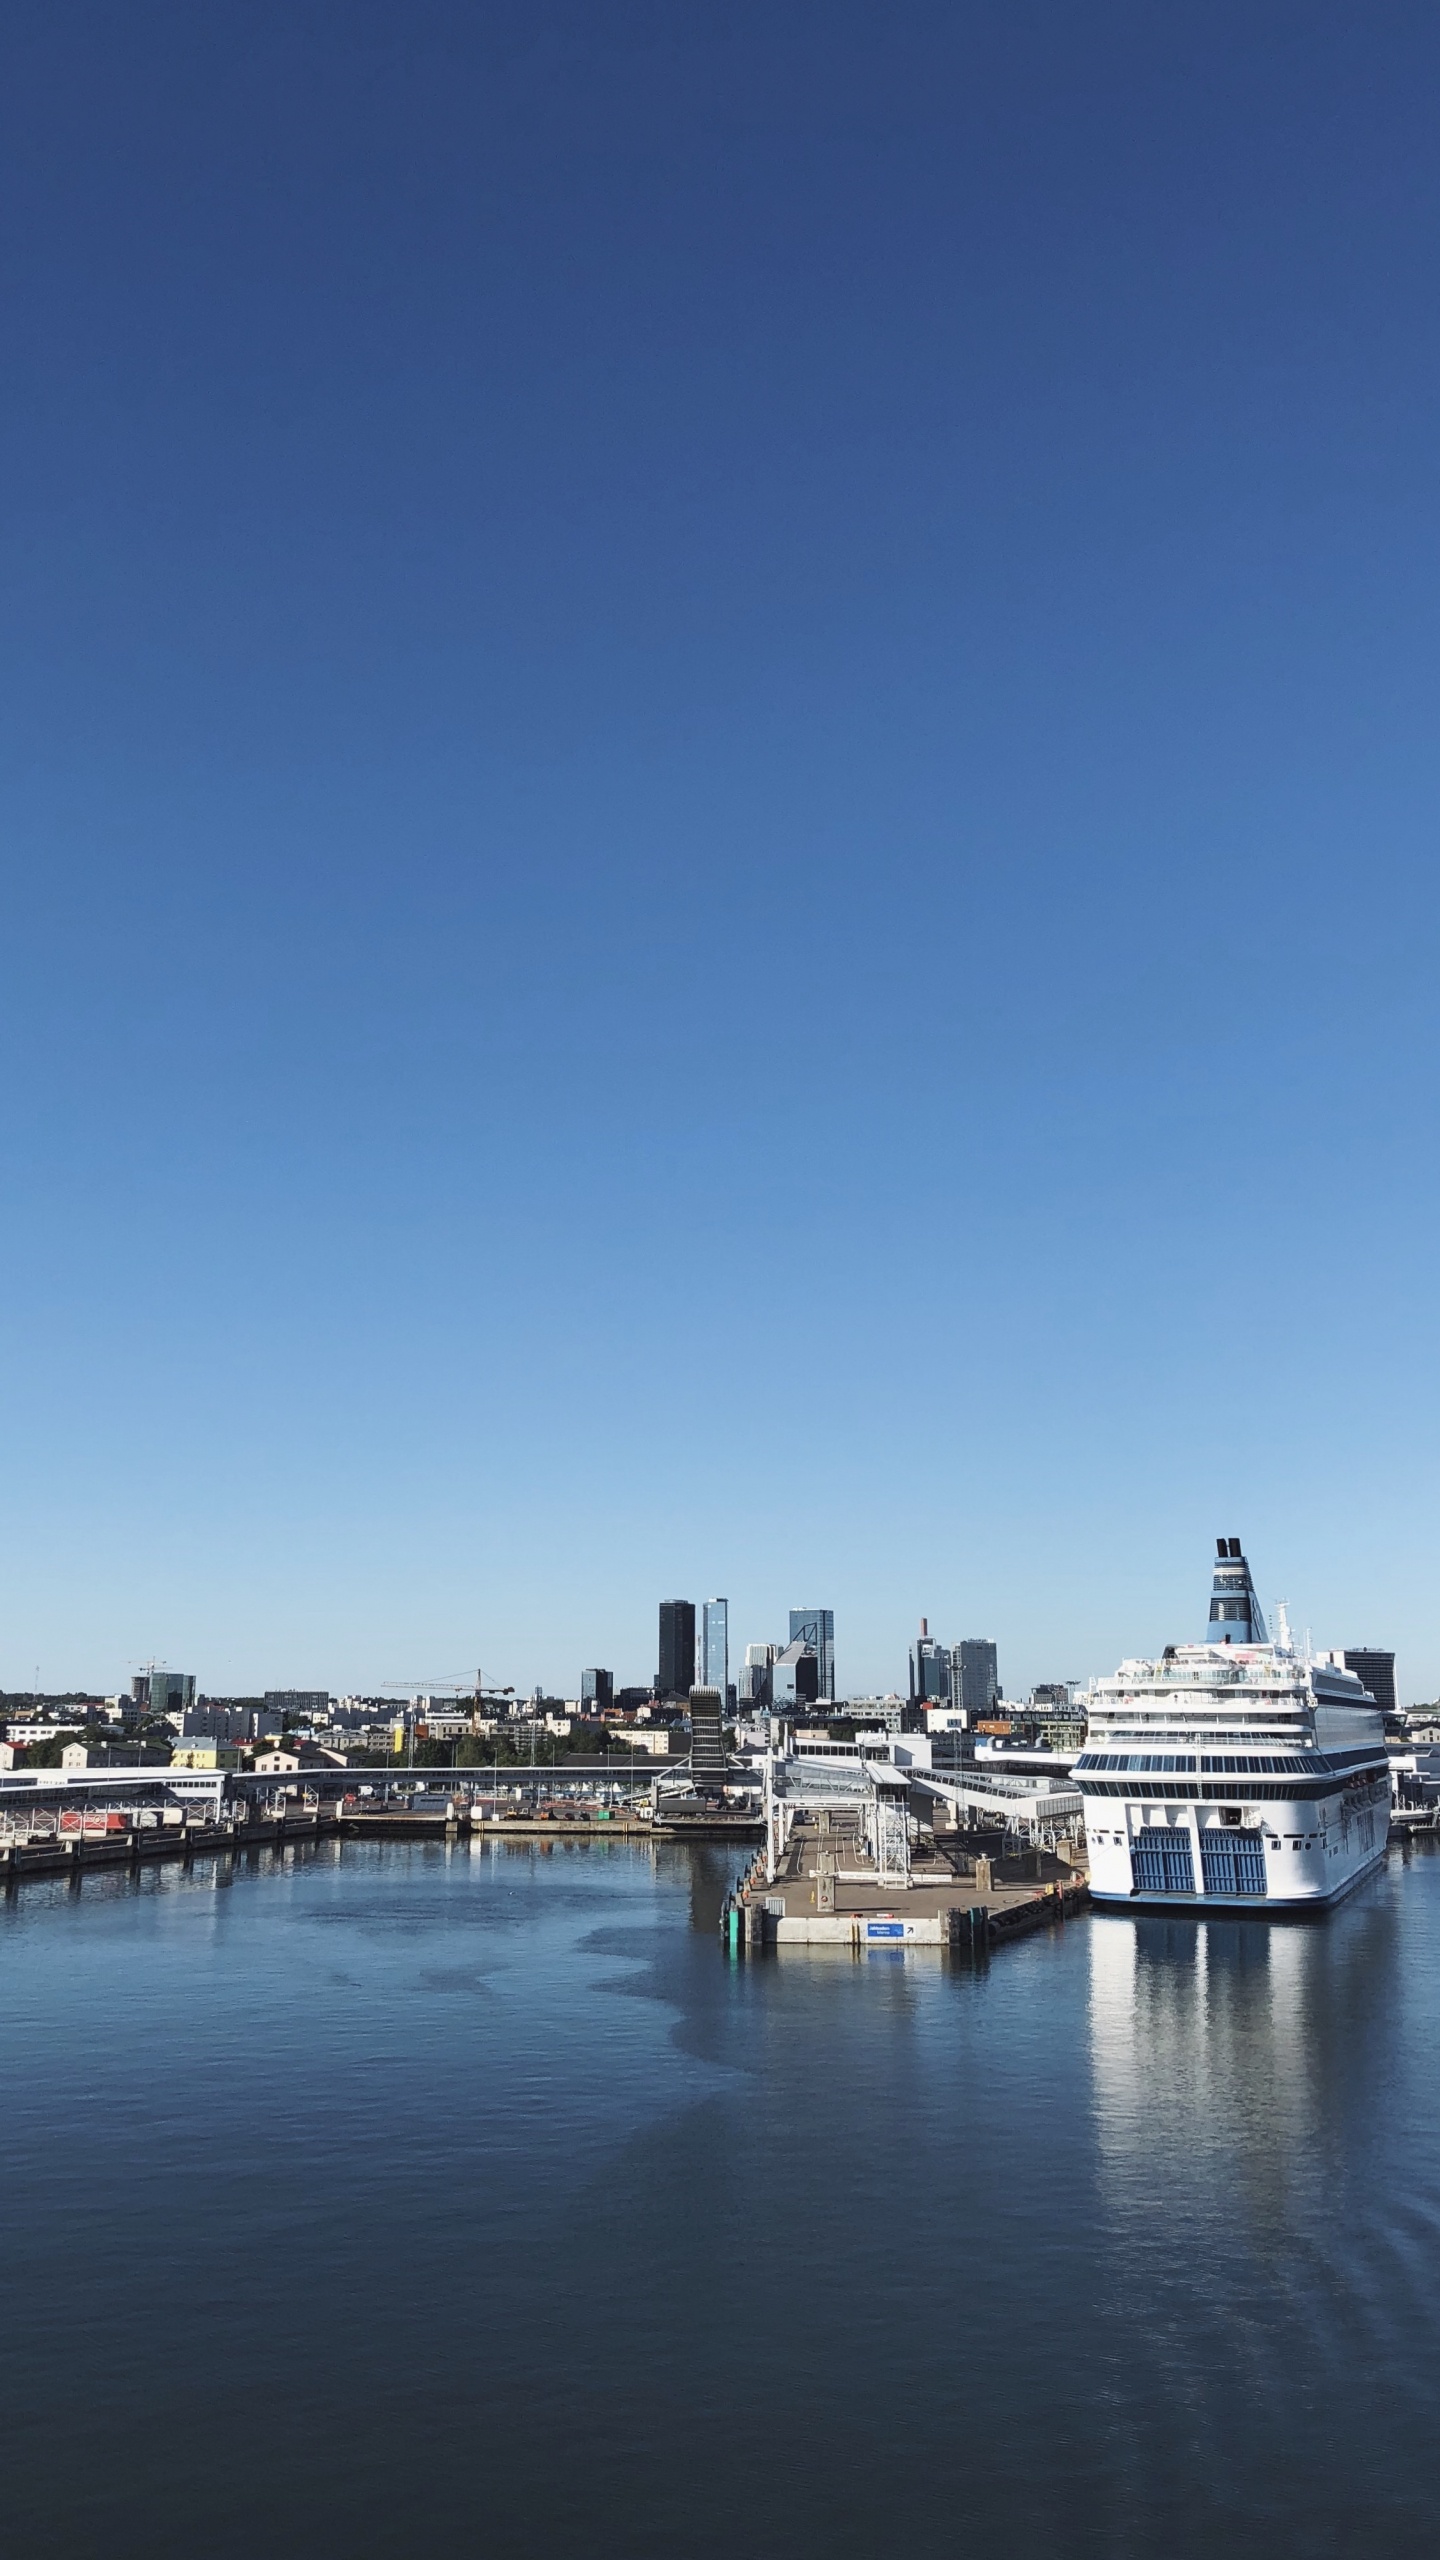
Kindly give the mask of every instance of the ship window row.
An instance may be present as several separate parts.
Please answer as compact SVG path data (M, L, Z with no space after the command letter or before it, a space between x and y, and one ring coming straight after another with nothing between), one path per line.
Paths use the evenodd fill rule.
M1255 1724L1292 1726L1309 1712L1306 1708L1291 1702L1213 1698L1191 1701L1134 1701L1121 1706L1111 1704L1091 1715L1091 1722L1102 1730L1107 1726L1128 1726L1131 1722L1153 1728L1157 1723L1178 1732L1206 1722L1242 1733Z
M1326 1774L1327 1762L1317 1755L1226 1755L1200 1754L1197 1761L1202 1773L1262 1775ZM1195 1772L1197 1765L1196 1754L1124 1753L1087 1755L1077 1766L1081 1771L1108 1770L1147 1773Z
M1197 1764L1194 1754L1187 1755L1143 1753L1139 1754L1088 1754L1078 1765L1082 1771L1099 1770L1150 1772L1194 1772Z
M1273 1729L1237 1733L1212 1726L1193 1733L1152 1734L1136 1725L1106 1734L1089 1734L1085 1746L1085 1752L1158 1752L1182 1750L1189 1758L1198 1753L1283 1753L1282 1766L1293 1766L1297 1756L1316 1751L1314 1734L1293 1734Z
M1243 1738L1251 1754L1277 1754L1274 1773L1305 1765L1300 1755L1315 1751L1314 1738L1269 1733ZM1154 1737L1132 1732L1117 1736L1089 1737L1081 1766L1094 1767L1102 1765L1096 1754L1116 1750L1116 1767L1139 1766L1139 1759L1129 1756L1143 1747L1151 1751ZM1179 1766L1197 1767L1197 1751L1204 1754L1206 1766L1221 1771L1228 1763L1219 1753L1234 1747L1235 1736L1208 1732L1197 1737L1169 1737L1187 1745ZM1151 1764L1158 1770L1162 1764L1162 1756L1154 1752ZM1322 1766L1331 1766L1328 1756Z
M1222 1779L1194 1779L1151 1777L1141 1786L1132 1779L1108 1779L1077 1772L1075 1784L1084 1797L1108 1797L1132 1799L1222 1802L1233 1800L1238 1791L1247 1802L1264 1800L1290 1802L1327 1797L1335 1792L1336 1781L1332 1778L1322 1781L1297 1779L1288 1783L1248 1778L1240 1789Z
M1195 1678L1166 1676L1145 1684L1114 1690L1101 1690L1096 1693L1101 1708L1147 1698L1170 1698L1189 1688L1202 1693L1225 1691L1223 1703L1227 1712L1256 1700L1281 1701L1302 1699L1305 1693L1293 1687L1266 1687L1254 1681L1237 1679L1233 1676ZM1353 1690L1335 1694L1353 1696Z

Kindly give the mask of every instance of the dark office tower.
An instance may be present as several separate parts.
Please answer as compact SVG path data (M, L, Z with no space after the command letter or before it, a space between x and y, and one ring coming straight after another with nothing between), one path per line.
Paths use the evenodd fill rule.
M799 1642L814 1652L818 1666L818 1699L833 1702L836 1696L834 1654L834 1612L827 1609L792 1609L789 1614L789 1635L791 1644Z
M695 1678L696 1611L694 1603L684 1600L669 1600L661 1603L659 1609L659 1660L657 1686L661 1697L687 1698Z
M1367 1648L1345 1649L1344 1660L1347 1669L1357 1674L1389 1722L1398 1717L1398 1703L1395 1680L1395 1656L1393 1652Z
M965 1711L968 1723L993 1716L999 1699L997 1646L992 1640L964 1639L953 1651L958 1658L959 1694L951 1702Z
M1235 1537L1217 1537L1217 1560L1214 1568L1206 1642L1212 1643L1265 1644L1266 1629L1240 1540Z
M598 1714L614 1705L614 1679L611 1670L600 1668L588 1668L582 1671L580 1699L582 1711L592 1714Z

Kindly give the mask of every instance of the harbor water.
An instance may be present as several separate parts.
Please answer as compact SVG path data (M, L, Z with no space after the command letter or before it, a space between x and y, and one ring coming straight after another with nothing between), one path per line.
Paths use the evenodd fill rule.
M1440 2538L1431 2436L1440 2386L1440 1857L1417 1845L1323 1921L1279 1926L1097 1915L1030 1938L973 1971L928 1953L795 1951L746 1965L723 1954L716 1924L735 1853L611 1844L387 1843L24 1887L0 1907L0 2040L5 2132L0 2219L0 2434L9 2536L58 2560L97 2553L407 2555L436 2547L567 2560L614 2555L907 2555L1080 2553L1087 2560L1431 2552Z

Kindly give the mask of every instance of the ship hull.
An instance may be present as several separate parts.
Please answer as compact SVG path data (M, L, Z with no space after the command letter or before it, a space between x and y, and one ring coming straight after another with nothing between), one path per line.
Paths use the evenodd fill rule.
M1279 1893L1260 1895L1168 1892L1148 1893L1133 1889L1124 1893L1090 1887L1090 1901L1095 1908L1145 1913L1149 1915L1172 1914L1181 1911L1204 1917L1243 1916L1277 1919L1331 1910L1380 1869L1386 1854L1384 1848L1371 1853L1355 1871L1327 1892L1311 1892L1287 1896Z
M1388 1789L1377 1781L1358 1802L1353 1789L1293 1803L1241 1809L1240 1826L1197 1822L1155 1805L1087 1805L1091 1898L1098 1906L1280 1916L1333 1907L1380 1867L1388 1844Z

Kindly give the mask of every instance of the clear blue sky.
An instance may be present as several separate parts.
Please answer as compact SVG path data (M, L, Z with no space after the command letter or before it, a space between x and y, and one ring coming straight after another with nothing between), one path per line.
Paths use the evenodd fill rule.
M1440 669L1440 22L1432 8L749 0L698 6L14 0L0 81L3 236L3 1451L0 1679L116 1684L151 1653L220 1690L464 1673L573 1692L583 1663L651 1673L660 1596L729 1594L735 1643L781 1631L791 1603L834 1606L842 1687L900 1683L912 1628L997 1637L1008 1691L1201 1630L1213 1533L1243 1533L1261 1585L1323 1642L1394 1642L1406 1697L1435 1694L1437 673Z

